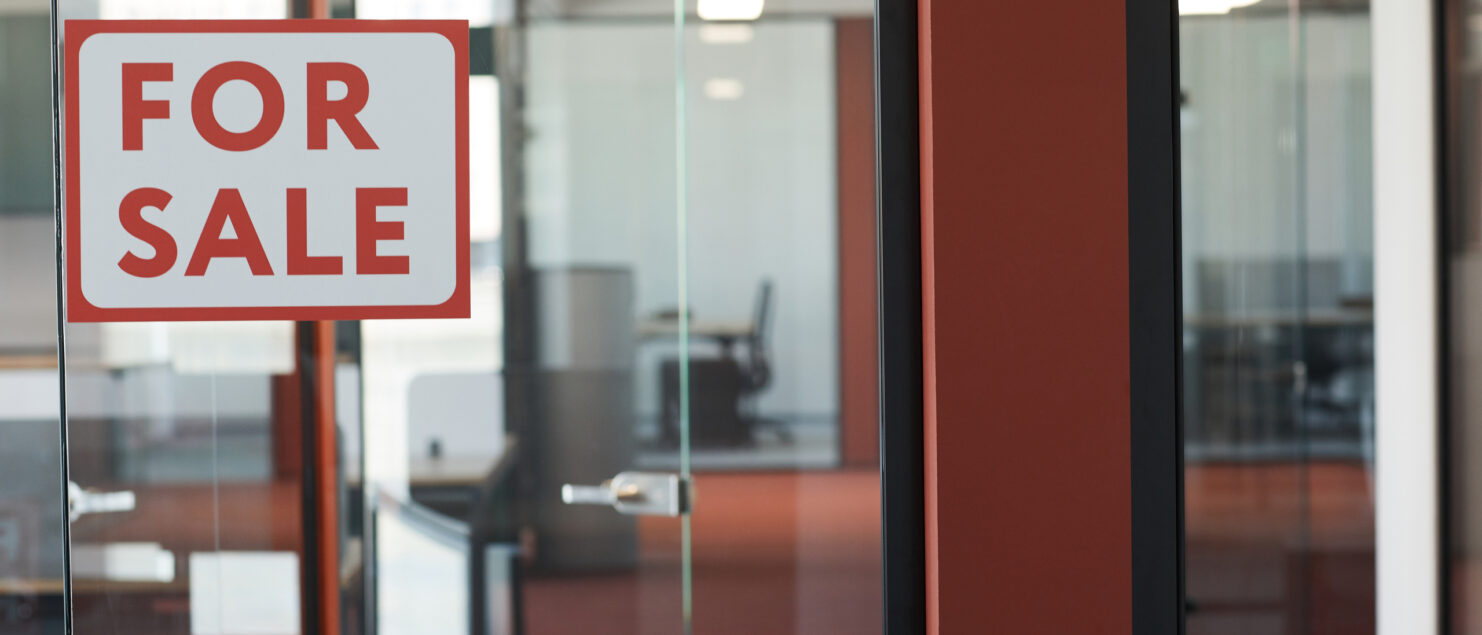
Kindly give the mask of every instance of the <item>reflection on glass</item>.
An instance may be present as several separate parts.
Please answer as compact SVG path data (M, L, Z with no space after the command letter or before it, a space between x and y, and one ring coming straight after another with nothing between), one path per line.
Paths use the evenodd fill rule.
M1189 633L1370 633L1374 632L1372 226L1369 19L1366 10L1324 10L1262 4L1220 15L1185 15L1180 21L1180 67L1183 88L1182 133L1187 580Z

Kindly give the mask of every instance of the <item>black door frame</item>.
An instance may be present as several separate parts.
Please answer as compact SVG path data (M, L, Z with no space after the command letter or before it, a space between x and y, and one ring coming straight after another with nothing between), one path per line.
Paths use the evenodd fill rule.
M1130 321L1132 549L1133 632L1139 635L1176 635L1185 632L1184 561L1184 486L1182 420L1182 281L1179 120L1181 95L1178 64L1178 0L1126 0L1129 288Z
M923 634L926 628L925 473L923 433L924 394L923 390L922 281L917 0L875 0L875 95L877 162L877 265L878 269L880 461L884 581L884 634L891 635Z
M1176 0L1126 0L1127 134L1131 413L1131 495L1132 631L1138 635L1176 635L1185 632L1183 514L1181 249L1179 170L1178 10ZM880 390L880 445L884 573L884 633L904 635L926 632L924 409L922 319L918 0L875 0Z

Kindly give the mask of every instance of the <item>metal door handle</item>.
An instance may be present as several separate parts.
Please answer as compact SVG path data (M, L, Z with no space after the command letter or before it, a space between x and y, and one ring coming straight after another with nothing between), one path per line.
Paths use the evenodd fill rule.
M135 493L131 491L107 492L96 492L85 490L75 483L69 481L68 486L69 520L76 521L81 515L99 513L112 513L133 511L136 506L136 500Z
M562 500L567 504L609 505L622 514L632 515L678 516L689 511L689 487L687 482L676 474L635 472L622 472L600 485L562 485Z

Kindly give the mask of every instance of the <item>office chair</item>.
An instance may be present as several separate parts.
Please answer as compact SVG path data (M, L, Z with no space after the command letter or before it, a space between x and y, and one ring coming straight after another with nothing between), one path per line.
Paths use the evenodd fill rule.
M739 359L735 350L728 346L720 357L690 357L689 368L691 438L698 445L746 445L754 442L756 429L769 426L785 442L791 442L792 436L780 421L760 416L757 411L757 398L772 382L772 372L767 344L771 321L773 284L765 278L758 288L750 333L741 339L747 353ZM661 441L666 445L677 445L679 424L679 359L669 359L662 362L660 368L660 385Z
M767 342L772 313L773 282L765 277L758 288L754 309L751 335L746 339L747 359L741 370L741 386L740 395L743 405L741 409L753 430L763 427L771 427L781 440L791 443L793 436L782 421L762 416L757 412L760 394L771 385L772 374Z

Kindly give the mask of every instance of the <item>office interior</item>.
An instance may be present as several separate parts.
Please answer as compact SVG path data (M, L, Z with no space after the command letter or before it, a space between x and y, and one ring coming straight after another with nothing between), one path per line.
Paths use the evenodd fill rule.
M762 15L710 19L693 3L679 29L670 3L641 0L422 3L375 0L330 3L333 18L464 18L470 21L471 319L377 320L310 325L276 321L66 324L65 371L59 371L51 186L46 2L4 0L0 5L0 422L0 632L59 633L62 578L70 573L75 633L151 633L350 633L878 633L881 565L876 368L872 4L856 0L771 0ZM696 502L687 518L634 516L562 503L562 485L596 485L623 471L688 473ZM297 5L272 1L62 0L61 18L300 18ZM73 491L70 572L63 572L60 464L67 460ZM324 464L306 431L324 409L332 409L333 461ZM65 372L67 455L58 443L59 372ZM330 357L306 359L305 341L317 336ZM311 505L334 501L328 517Z
M1370 25L1368 2L1305 3L1267 1L1212 14L1185 13L1179 20L1180 124L1183 246L1186 577L1188 633L1375 633L1374 380L1374 230Z
M705 20L692 2L677 55L672 8L654 0L546 0L512 4L360 0L330 5L334 17L457 17L472 20L473 318L454 321L371 321L335 324L333 401L337 440L337 625L344 632L665 633L689 626L706 633L878 633L880 550L876 417L872 6L857 0L768 0L759 18ZM1372 22L1368 0L1184 0L1179 3L1187 631L1196 634L1376 633ZM262 632L303 632L306 606L328 606L301 584L302 570L319 550L303 527L305 402L299 352L300 328L286 322L68 325L65 333L72 479L106 508L73 521L75 612L80 633L231 633L224 593L256 593L275 621L254 624ZM45 3L0 0L0 476L0 625L16 633L55 633L61 567L56 316ZM1446 0L1445 249L1452 297L1446 338L1450 548L1443 563L1453 586L1445 617L1457 633L1477 624L1474 401L1465 383L1475 366L1469 320L1476 312L1476 114L1480 4ZM560 503L561 483L595 484L623 470L677 471L689 465L697 496L692 518L633 517ZM288 17L291 8L274 1L62 0L63 17ZM674 413L682 373L689 387L687 423Z

